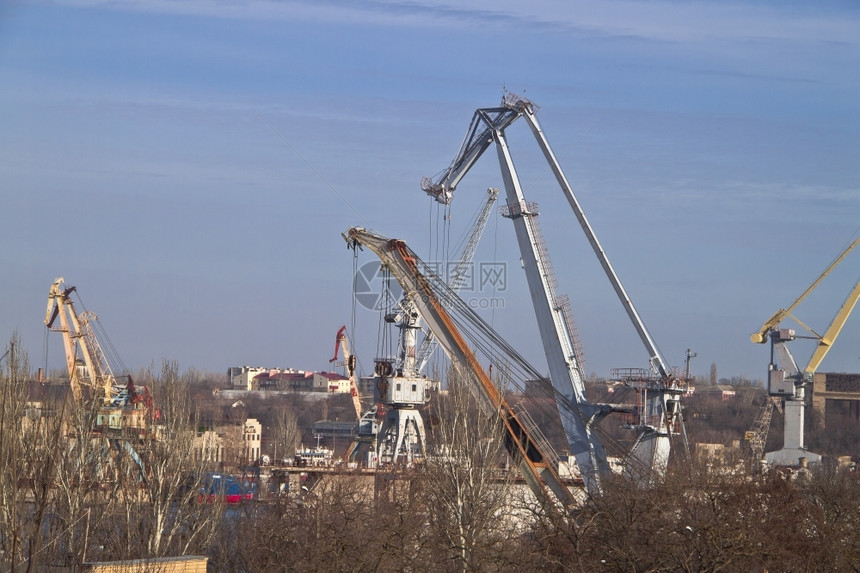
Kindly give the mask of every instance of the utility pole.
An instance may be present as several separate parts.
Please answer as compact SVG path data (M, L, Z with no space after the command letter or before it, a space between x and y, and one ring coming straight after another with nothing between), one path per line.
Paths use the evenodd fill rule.
M686 351L686 357L685 374L684 381L686 385L689 385L690 377L690 365L691 359L697 357L697 352L691 352L691 349L687 348Z

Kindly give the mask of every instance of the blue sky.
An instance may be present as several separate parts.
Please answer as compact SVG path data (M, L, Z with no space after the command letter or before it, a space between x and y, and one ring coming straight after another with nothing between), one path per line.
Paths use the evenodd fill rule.
M215 373L240 364L325 369L339 325L352 322L352 259L339 234L355 224L404 239L427 259L438 253L438 208L419 190L419 180L447 167L476 108L498 105L504 87L538 103L541 123L611 261L668 362L682 367L686 347L698 352L692 371L704 375L715 362L720 376L764 377L769 351L747 338L774 311L791 303L860 231L860 12L856 2L417 2L135 1L70 0L49 2L0 2L0 301L0 336L20 331L35 366L62 367L62 347L55 333L45 342L43 311L50 283L59 275L78 288L86 307L96 313L125 365L134 370L165 358ZM561 291L570 295L589 370L605 377L613 367L646 367L647 357L523 123L508 132L528 198L537 201ZM476 259L508 264L508 289L495 293L505 304L487 318L537 366L545 369L510 221L492 218ZM797 311L803 321L821 332L860 275L860 252L855 252ZM451 235L459 236L490 186L502 186L495 155L489 152L458 187L450 215ZM860 318L853 316L824 365L823 370L860 371ZM377 352L377 313L356 307L354 344L366 369ZM812 351L797 343L798 363Z

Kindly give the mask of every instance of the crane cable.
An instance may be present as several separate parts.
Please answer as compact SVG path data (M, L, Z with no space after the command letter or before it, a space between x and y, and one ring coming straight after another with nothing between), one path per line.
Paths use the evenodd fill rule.
M427 279L440 304L447 309L457 324L462 335L467 339L476 355L482 355L497 365L497 371L506 372L506 378L525 398L532 407L530 411L537 411L548 417L554 417L557 413L557 409L537 402L535 398L526 392L525 381L529 379L546 379L538 371L525 360L522 356L487 325L433 270L430 265L421 261L421 271ZM555 401L575 415L582 415L578 405L553 389L552 391ZM594 428L595 433L603 438L605 445L611 446L620 453L624 449L619 443L599 428ZM573 442L584 449L590 449L590 444L581 438ZM648 470L644 465L640 463L644 472ZM500 391L504 392L507 388L501 387ZM495 381L496 386L500 386L499 382Z
M123 376L128 376L129 372L119 355L115 347L107 334L97 315L88 310L76 288L74 293L78 300L82 309L86 312L88 312L94 317L94 321L87 320L88 325L95 321L96 339L97 343L102 347L102 351L106 354L105 358L108 360L108 367L115 364L120 367ZM113 373L115 377L118 374ZM100 340L104 343L99 343Z
M348 339L350 342L350 351L356 363L355 372L361 373L356 344L356 338L355 336L356 322L357 296L356 287L358 268L358 254L357 249L353 249L352 273L351 304L349 331L347 334ZM345 356L344 360L348 363L351 357ZM347 373L349 372L347 363Z
M460 327L461 334L470 341L474 351L487 357L501 369L502 365L510 372L514 373L510 378L516 388L525 394L525 380L545 378L532 366L509 344L496 333L461 299L438 277L429 272L425 263L422 272L427 278L441 305L445 307ZM554 391L556 400L575 415L582 417L579 405ZM544 414L550 414L551 409L533 402ZM583 440L577 440L578 445L586 449L591 446Z
M427 276L436 287L434 290L443 306L449 309L465 338L469 340L476 353L481 353L497 365L497 370L506 372L508 380L525 397L527 402L532 405L531 411L539 411L543 416L554 417L557 412L555 408L540 403L526 391L524 382L529 379L541 379L545 378L514 349L496 333L470 308L451 291L445 283L432 275ZM556 402L576 416L582 416L579 405L558 392L553 387L552 392ZM625 448L600 427L596 426L592 429L603 439L605 446L609 446L623 456ZM585 449L590 449L590 444L578 438L574 443ZM648 471L647 465L637 461L638 471ZM627 465L634 463L631 458Z

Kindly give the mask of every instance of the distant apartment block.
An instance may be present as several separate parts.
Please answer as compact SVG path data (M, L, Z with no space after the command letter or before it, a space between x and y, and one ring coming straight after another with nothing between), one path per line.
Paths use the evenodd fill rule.
M349 380L340 374L329 372L316 372L288 369L242 366L229 368L227 372L228 387L232 389L251 391L265 390L284 391L326 392L333 393L350 393Z
M363 397L374 397L375 400L378 379L374 376L366 376L360 378L358 382L358 388L359 394Z

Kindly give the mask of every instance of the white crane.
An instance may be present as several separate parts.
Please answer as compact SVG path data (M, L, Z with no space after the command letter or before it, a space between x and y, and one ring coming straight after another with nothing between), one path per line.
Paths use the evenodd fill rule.
M479 109L475 113L460 150L448 169L436 179L424 178L421 184L423 190L441 203L451 203L456 186L489 146L495 142L506 192L508 215L513 222L553 386L558 397L558 407L568 443L590 492L600 492L600 478L610 472L602 441L595 433L595 425L613 409L609 405L591 404L585 396L584 384L571 334L568 329L563 310L551 287L549 265L539 244L532 219L537 215L532 203L526 201L508 146L505 130L519 117L524 117L608 278L647 350L651 367L659 379L641 389L645 397L645 406L640 418L640 432L630 456L638 466L660 475L665 472L670 449L670 435L675 424L681 422L679 399L682 389L661 354L617 276L575 196L535 116L536 106L528 99L506 92L500 107Z
M470 382L468 386L484 416L499 416L506 434L505 445L527 483L540 501L546 505L555 501L565 505L573 505L574 497L559 477L550 453L542 444L545 440L535 433L508 404L478 361L476 356L467 343L460 326L479 324L484 332L495 334L439 277L429 273L426 266L414 252L409 249L403 241L389 239L355 226L344 234L344 239L352 246L362 245L373 251L401 285L417 312L429 327L454 365L460 368ZM454 321L448 310L449 306L454 311L459 311L465 319L459 323ZM509 345L497 338L496 343L510 349Z
M378 460L388 463L396 463L402 457L410 463L416 453L425 454L425 438L424 423L418 408L429 402L431 389L436 387L436 383L423 375L423 371L437 344L435 336L432 332L426 333L421 345L417 346L417 333L420 329L419 314L409 297L404 297L399 304L399 312L386 316L386 322L396 323L399 329L399 351L397 360L389 373L386 365L378 365L377 370L379 399L388 407L379 433ZM458 292L465 283L468 271L498 194L498 189L490 188L471 229L463 251L448 280L448 284L454 292Z

